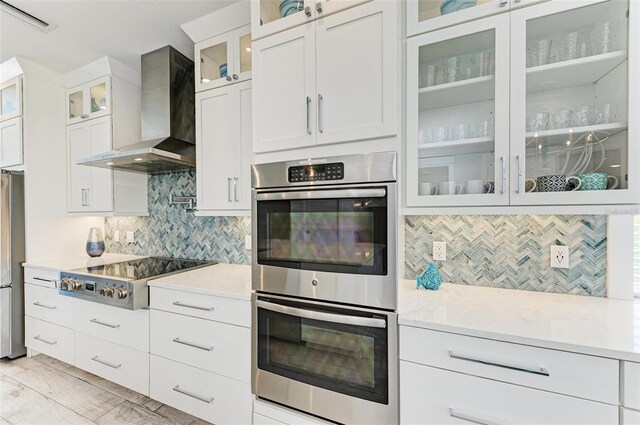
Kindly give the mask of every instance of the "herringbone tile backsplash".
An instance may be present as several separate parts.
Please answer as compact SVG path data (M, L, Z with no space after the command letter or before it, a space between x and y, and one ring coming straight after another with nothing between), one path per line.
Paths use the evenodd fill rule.
M405 216L405 278L412 279L423 272L431 260L433 240L447 242L447 262L436 262L445 282L535 291L597 296L606 296L606 255L607 245L606 216L592 215L563 215L549 216L514 215L510 216ZM570 269L550 269L550 246L553 244L570 246Z
M148 187L149 217L108 217L105 222L105 240L107 252L187 258L238 264L250 264L251 251L244 249L244 235L251 234L250 217L197 217L191 212L185 212L185 205L169 205L170 194L183 195L196 195L196 181L194 172L149 176ZM126 241L126 231L135 231L135 243L129 244L114 241L113 235L116 230L120 231L120 241Z

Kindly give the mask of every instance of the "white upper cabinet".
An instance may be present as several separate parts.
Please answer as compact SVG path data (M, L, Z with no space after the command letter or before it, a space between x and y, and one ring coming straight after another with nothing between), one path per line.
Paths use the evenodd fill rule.
M67 101L66 105L67 117L67 125L73 124L79 122L89 119L96 118L111 114L112 107L111 102L112 98L111 93L111 80L110 76L106 76L72 88L67 90Z
M407 42L407 205L415 206L507 205L509 200L508 180L509 132L509 16L503 14L411 38Z
M0 122L17 117L22 115L22 78L19 76L0 84Z
M511 15L511 136L512 186L511 203L519 205L628 204L640 202L640 171L637 166L640 156L637 121L634 117L640 116L638 79L628 77L638 75L638 55L640 51L639 4L635 1L610 0L573 2L554 1L515 11Z
M480 19L489 16L538 3L552 0L479 0L475 1L457 0L407 0L407 35L410 36Z
M196 113L197 183L198 215L224 215L240 211L248 211L250 207L250 165L252 161L251 148L252 135L251 126L252 103L251 81L241 83L196 94Z
M23 117L16 117L12 119L0 122L0 168L11 167L21 165L23 162Z
M254 73L254 95L253 112L254 152L263 152L315 145L315 106L316 102L315 73L315 33L313 24L309 23L255 42L253 43Z
M618 0L588 0L584 1L547 1L488 17L411 37L407 41L407 207L419 206L556 205L571 206L633 204L640 203L640 170L633 166L640 160L640 145L629 142L637 139L638 124L630 117L640 116L639 81L628 76L637 74L640 48L640 8L637 2Z
M235 30L195 43L195 71L196 75L195 82L197 92L250 79L252 66L251 43L251 28L249 24Z
M254 42L254 152L265 152L391 136L397 134L397 92L398 88L397 67L398 59L397 2L375 1L336 13Z
M113 210L113 172L109 170L75 164L78 160L111 150L112 123L110 115L99 119L91 120L67 127L69 172L68 195L68 212L107 212Z

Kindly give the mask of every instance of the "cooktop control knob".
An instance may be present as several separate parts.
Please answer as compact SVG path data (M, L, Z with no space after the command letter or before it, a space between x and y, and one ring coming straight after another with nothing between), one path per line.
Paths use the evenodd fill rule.
M119 288L115 290L115 297L118 299L125 299L127 296L127 290L124 288Z
M72 291L77 290L82 288L83 284L83 282L79 280L73 279L67 278L69 279L63 279L61 283L62 290L63 289L68 291Z
M115 290L114 288L109 286L104 286L106 287L102 287L99 291L100 295L108 297L113 297L114 292Z

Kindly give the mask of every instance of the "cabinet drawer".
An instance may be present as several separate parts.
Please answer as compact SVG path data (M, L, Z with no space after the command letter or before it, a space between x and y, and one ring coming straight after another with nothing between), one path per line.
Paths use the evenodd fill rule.
M145 395L149 395L149 354L93 337L80 333L76 333L75 346L75 352L76 366L97 375Z
M25 318L25 345L31 349L70 364L74 364L74 333L72 329L67 328L27 316Z
M282 422L280 422L265 416L259 415L261 414L254 413L253 415L253 419L252 424L255 425L286 425Z
M70 328L72 327L72 305L73 299L58 294L58 290L30 284L25 284L25 315Z
M154 354L245 382L250 383L251 351L251 330L247 328L190 317L156 310L151 310L150 341L150 351Z
M621 412L622 416L621 424L624 425L640 425L640 411L628 409L627 408L623 408L621 409L622 413Z
M330 422L305 414L301 412L286 408L261 399L254 399L254 424L256 424L255 420L257 415L259 416L260 424L306 425L317 425L330 424Z
M129 310L82 300L75 300L73 312L74 330L144 352L149 352L149 311L144 309L136 310Z
M500 382L401 361L400 363L401 401L400 412L401 424L455 424L468 423L497 424L533 424L558 425L581 424L618 424L618 407Z
M640 410L640 363L624 361L622 363L623 373L622 375L623 383L622 406Z
M247 300L239 300L168 289L151 287L150 290L150 305L152 309L162 310L191 316L205 319L228 323L246 327L251 327L251 303Z
M150 355L150 397L161 402L207 421L220 425L231 424L247 424L251 422L252 408L252 396L249 384L241 382L152 355Z
M24 279L26 283L53 288L57 288L60 277L60 271L36 268L25 267Z
M400 326L400 359L436 367L521 385L618 405L619 400L619 362L615 360L527 346L404 326Z

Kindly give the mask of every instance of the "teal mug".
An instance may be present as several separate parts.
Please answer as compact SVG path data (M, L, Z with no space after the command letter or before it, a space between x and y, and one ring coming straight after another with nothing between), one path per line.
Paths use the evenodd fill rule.
M614 189L618 186L619 182L615 176L609 175L606 173L591 173L587 174L583 174L576 176L581 179L582 183L580 190L584 191L603 190ZM608 183L611 179L611 184Z

